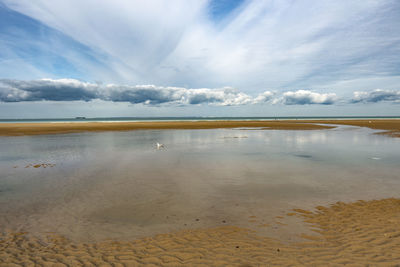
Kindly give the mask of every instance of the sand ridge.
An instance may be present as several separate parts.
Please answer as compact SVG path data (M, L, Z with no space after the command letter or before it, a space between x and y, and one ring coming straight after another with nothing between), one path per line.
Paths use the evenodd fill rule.
M258 236L253 231L233 226L226 226L210 229L196 229L158 235L129 242L107 241L96 243L75 243L54 234L43 240L36 239L25 233L3 233L0 239L0 266L164 266L269 266L273 265L286 266L366 266L400 266L400 199L390 198L387 199L346 203L339 202L327 207L320 206L312 211L297 209L290 212L287 216L299 216L315 230L315 235L303 235L305 242L285 244L270 238Z
M329 129L335 127L329 126L325 126L308 123L295 123L287 121L176 121L160 122L157 121L153 122L93 122L49 123L0 123L0 136L40 135L43 134L59 134L83 132L121 131L138 130L150 130L173 129L206 129L229 128L252 127L271 129L294 130L308 130Z
M378 119L372 120L364 119L362 120L286 120L264 121L170 121L126 122L78 122L56 123L0 123L0 136L42 135L43 134L60 134L84 132L120 131L141 130L184 129L206 129L251 127L267 130L318 130L334 128L333 126L324 124L328 124L349 125L369 128L379 130L383 130L382 134L400 138L400 119Z

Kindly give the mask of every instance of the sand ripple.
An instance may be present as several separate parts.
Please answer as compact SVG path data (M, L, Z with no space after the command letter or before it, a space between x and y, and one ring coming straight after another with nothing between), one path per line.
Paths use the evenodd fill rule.
M258 236L252 231L232 226L226 226L217 228L189 230L140 239L131 242L109 241L97 243L75 243L56 235L50 235L45 239L36 239L25 233L4 233L0 239L0 266L156 266L268 266L272 265L293 266L337 266L347 264L351 266L400 266L400 199L382 199L384 200L360 201L352 203L337 203L328 207L319 206L313 211L309 211L297 209L287 215L301 217L314 229L316 235L303 235L306 241L299 243L283 244L274 239Z

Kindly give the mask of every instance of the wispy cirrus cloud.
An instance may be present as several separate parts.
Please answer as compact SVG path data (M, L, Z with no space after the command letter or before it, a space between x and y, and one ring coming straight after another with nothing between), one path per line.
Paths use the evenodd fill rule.
M340 80L356 80L374 77L398 77L400 62L396 55L400 53L400 22L398 15L400 11L400 2L395 0L332 1L324 0L314 2L285 0L277 1L250 0L246 1L226 1L227 5L217 4L217 1L164 1L158 0L140 1L62 0L56 1L2 0L7 7L63 34L75 42L66 48L58 44L56 51L70 51L63 59L88 77L71 76L87 80L101 80L105 82L126 82L136 84L150 84L175 85L194 88L219 88L229 85L249 93L261 93L262 88L274 88L282 92L291 88L312 88L321 84L325 86ZM41 62L49 62L46 73L56 73L51 68L52 58L43 56L30 64L36 67ZM79 57L78 43L87 49L90 57ZM52 39L57 34L50 31L46 39ZM36 37L25 35L24 39L30 42ZM2 38L12 40L8 31ZM23 61L27 62L21 53L15 53ZM45 40L40 39L36 42L46 44ZM108 72L98 65L107 66ZM23 51L29 51L29 47L22 47Z
M389 90L375 89L377 90L369 91L357 91L353 93L353 99L350 101L353 103L368 103L387 102L400 103L400 91L398 90Z

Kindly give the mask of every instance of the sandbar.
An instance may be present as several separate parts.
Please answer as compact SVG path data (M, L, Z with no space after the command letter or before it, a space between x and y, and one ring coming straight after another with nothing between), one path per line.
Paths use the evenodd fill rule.
M383 130L378 134L383 134L394 137L400 137L400 119L387 119L370 120L366 119L364 120L296 120L250 121L164 121L128 122L77 122L55 123L0 123L0 136L13 136L36 135L59 134L86 132L121 131L142 130L194 129L242 128L259 128L265 130L318 130L335 128L331 124L342 125L349 125L353 126L366 127L377 130Z
M140 130L182 129L206 129L229 128L239 128L243 127L250 128L279 129L286 130L306 130L325 129L334 128L331 126L326 126L305 122L279 121L184 121L152 122L149 121L145 122L88 122L54 123L0 123L0 136L38 135L47 134L59 134L83 132L121 131Z
M334 127L322 124L331 124L350 125L370 128L385 131L384 133L396 137L400 137L400 120L395 119L385 120L369 120L286 120L264 121L181 121L153 122L149 121L145 122L79 122L57 123L0 123L0 136L40 135L45 134L59 134L85 132L120 131L162 129L206 129L252 127L257 128L276 130L316 130L333 128Z

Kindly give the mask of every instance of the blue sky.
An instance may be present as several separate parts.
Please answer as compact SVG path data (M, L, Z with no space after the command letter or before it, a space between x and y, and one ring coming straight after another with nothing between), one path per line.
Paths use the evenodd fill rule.
M131 116L222 116L359 115L400 115L400 2L396 0L365 0L361 1L261 0L166 1L154 0L144 1L60 0L56 1L0 0L0 117L6 117Z

